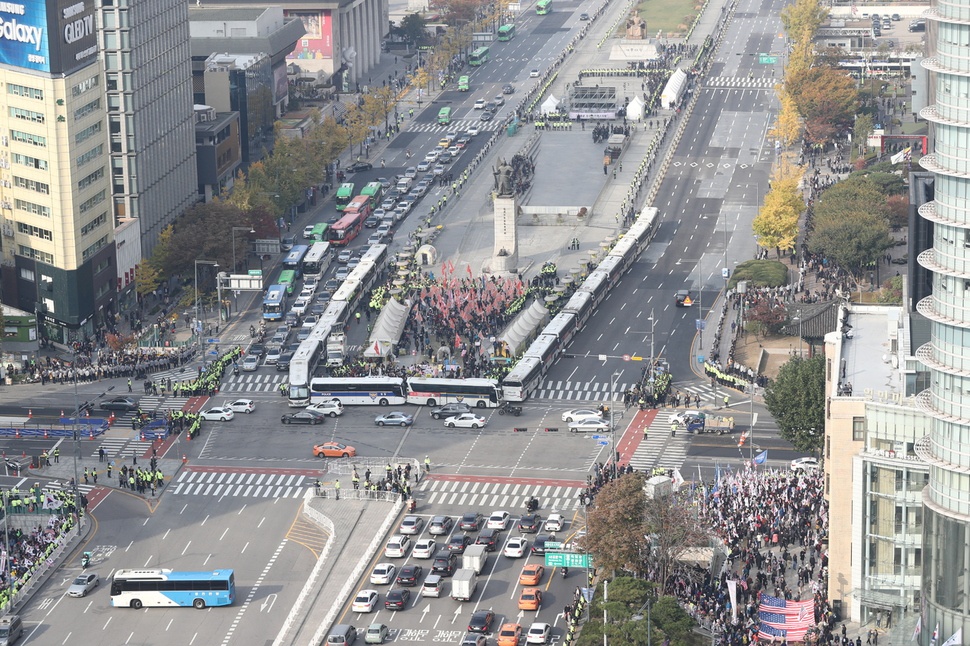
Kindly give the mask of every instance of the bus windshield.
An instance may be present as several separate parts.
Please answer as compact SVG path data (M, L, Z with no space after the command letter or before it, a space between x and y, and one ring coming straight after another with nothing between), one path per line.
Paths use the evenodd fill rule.
M536 11L538 15L543 15L547 14L551 12L552 0L538 0L536 7Z
M438 123L444 125L450 124L451 118L451 107L444 107L439 110L438 117Z
M469 65L474 66L480 66L489 60L489 47L480 47L472 52L469 56Z
M467 75L459 76L458 85L458 91L469 91L470 87L469 81L469 77Z
M337 191L335 199L336 209L341 212L352 199L355 195L355 185L351 182L347 182L340 185Z
M235 599L234 571L229 569L196 572L188 571L176 571L169 569L120 569L114 575L111 582L110 595L112 606L139 609L143 607L153 607L190 606L200 609L210 606L224 606L231 605Z
M513 39L515 35L515 26L512 24L508 24L500 27L498 31L498 35L497 39L500 41L509 41Z

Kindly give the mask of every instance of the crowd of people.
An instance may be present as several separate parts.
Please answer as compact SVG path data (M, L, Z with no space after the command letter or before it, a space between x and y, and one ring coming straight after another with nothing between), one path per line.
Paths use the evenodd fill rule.
M70 499L70 505L73 506L73 496L51 494L53 503L38 503L52 510L51 514L43 525L39 524L32 530L25 531L18 528L11 528L0 559L0 603L4 607L8 607L13 597L29 583L32 577L38 574L40 570L49 566L49 560L62 542L64 537L76 524L75 515L68 513L54 513L65 508L65 496Z
M51 383L59 384L70 383L74 381L87 382L113 378L142 378L149 374L178 367L190 360L195 355L195 348L188 349L128 348L121 350L113 350L107 346L97 347L90 341L73 345L74 355L72 361L50 356L28 359L20 369L9 363L6 371L10 376L22 375L25 382L46 384Z

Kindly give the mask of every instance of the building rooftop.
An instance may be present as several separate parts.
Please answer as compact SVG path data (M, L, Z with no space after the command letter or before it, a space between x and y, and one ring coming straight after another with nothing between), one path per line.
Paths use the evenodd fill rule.
M836 340L839 358L838 376L832 380L835 390L830 396L849 396L882 401L894 401L905 397L905 376L900 367L904 365L905 352L908 348L905 342L907 318L903 314L902 307L848 304L840 307L838 322L839 329L827 336Z

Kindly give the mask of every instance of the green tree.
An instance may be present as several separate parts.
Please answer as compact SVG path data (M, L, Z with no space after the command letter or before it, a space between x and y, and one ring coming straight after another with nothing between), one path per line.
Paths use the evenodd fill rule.
M419 13L410 13L401 20L400 31L404 39L412 46L416 47L427 43L430 39L427 29L427 22Z
M821 450L824 440L825 406L825 356L820 354L811 358L793 357L782 366L777 377L765 389L765 403L778 426L782 437L791 443L798 451L815 452Z
M870 114L857 114L853 131L854 135L854 143L860 154L865 154L867 147L867 137L874 127L873 118Z
M816 222L808 244L810 250L829 259L858 276L867 267L879 261L885 252L895 244L889 234L889 228L885 218L870 214L863 214L850 219L828 219Z

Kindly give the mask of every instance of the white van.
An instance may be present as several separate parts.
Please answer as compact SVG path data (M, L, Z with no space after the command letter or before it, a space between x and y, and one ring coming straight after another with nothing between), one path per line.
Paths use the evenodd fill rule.
M437 574L429 574L424 581L421 588L421 597L432 597L437 598L441 596L443 585L443 580L441 576Z

